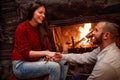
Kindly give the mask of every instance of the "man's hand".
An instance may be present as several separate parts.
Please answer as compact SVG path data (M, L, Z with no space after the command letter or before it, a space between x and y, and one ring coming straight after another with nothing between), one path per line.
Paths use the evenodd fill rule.
M60 52L49 52L48 55L43 59L46 61L53 61L57 62L61 60L62 58L62 56Z

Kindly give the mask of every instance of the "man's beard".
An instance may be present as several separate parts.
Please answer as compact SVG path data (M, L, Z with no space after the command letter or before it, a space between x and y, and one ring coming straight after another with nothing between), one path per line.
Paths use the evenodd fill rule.
M102 33L98 36L100 37L95 37L94 35L93 44L100 45L102 44L102 38L104 33Z

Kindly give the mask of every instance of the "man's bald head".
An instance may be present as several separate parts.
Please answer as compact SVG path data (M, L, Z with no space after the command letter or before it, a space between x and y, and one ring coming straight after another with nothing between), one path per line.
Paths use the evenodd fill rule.
M116 24L111 22L105 21L101 21L103 22L98 22L103 24L103 32L110 32L111 36L111 39L116 39L119 35L119 26Z

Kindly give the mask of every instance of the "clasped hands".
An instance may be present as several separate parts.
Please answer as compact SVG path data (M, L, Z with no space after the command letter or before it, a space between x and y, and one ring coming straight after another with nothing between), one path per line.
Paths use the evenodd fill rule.
M47 54L49 55L47 56L46 56L44 60L47 61L52 61L59 62L62 58L62 56L60 52L51 52Z

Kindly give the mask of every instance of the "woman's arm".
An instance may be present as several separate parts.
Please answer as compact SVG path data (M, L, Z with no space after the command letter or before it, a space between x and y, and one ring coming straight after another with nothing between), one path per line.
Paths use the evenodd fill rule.
M29 53L29 57L37 57L46 56L53 57L54 56L56 52L52 52L47 50L45 51L32 51L32 49Z

